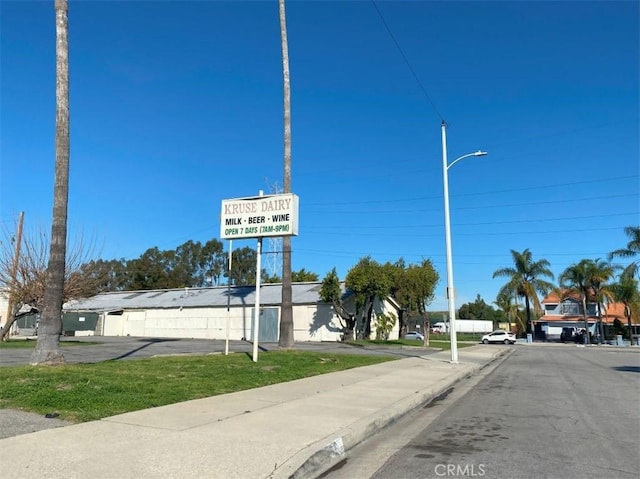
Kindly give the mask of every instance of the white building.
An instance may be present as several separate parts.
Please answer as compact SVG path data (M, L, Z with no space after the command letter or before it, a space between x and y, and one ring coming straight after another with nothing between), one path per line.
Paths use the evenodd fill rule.
M186 338L225 339L228 327L230 340L252 340L255 305L255 286L228 287L221 286L206 288L194 288L103 293L85 300L73 301L64 305L65 317L73 315L74 335L84 334L110 336L167 337ZM340 341L342 332L342 327L330 304L321 301L319 294L322 284L318 282L306 283L293 283L292 288L294 341ZM258 341L278 342L282 284L263 284L260 289L260 313ZM391 300L374 303L372 323L372 336L375 336L375 316L382 314L398 316L397 308ZM398 338L398 321L389 337ZM344 298L348 305L352 296L345 291Z
M4 290L0 290L0 327L4 327L5 323L7 322L8 314L9 301L8 300L8 293Z

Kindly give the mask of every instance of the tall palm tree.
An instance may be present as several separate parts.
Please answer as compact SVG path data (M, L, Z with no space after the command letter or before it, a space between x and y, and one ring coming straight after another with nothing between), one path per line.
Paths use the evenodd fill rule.
M69 173L69 94L68 35L68 7L67 0L55 0L56 36L56 101L55 166L54 198L51 242L46 277L43 309L38 328L38 340L30 360L31 364L57 364L64 363L64 357L61 351L59 342L62 331L62 310L65 270Z
M285 0L279 0L279 14L281 37L284 95L284 174L283 189L284 193L291 193L291 122L290 89L289 61L286 23ZM279 347L284 348L294 347L292 291L291 248L291 236L283 236L282 279L281 315L279 337Z
M626 248L618 249L611 252L608 257L609 261L615 258L634 258L640 255L640 226L629 226L624 229L625 234L630 238ZM627 266L623 272L623 274L633 276L640 272L640 259L636 259Z
M540 278L547 277L553 280L554 276L550 268L550 263L545 259L534 261L530 249L526 249L521 253L511 249L514 266L502 268L497 270L493 273L493 278L500 277L506 277L510 279L504 287L516 292L517 296L524 298L525 303L527 326L527 333L532 333L531 322L531 303L533 303L536 313L541 310L540 302L537 293L545 294L553 288L554 285Z
M562 288L565 288L572 292L579 294L581 299L585 334L583 338L585 345L589 342L587 311L587 302L592 294L592 289L591 280L593 273L593 260L583 260L578 263L575 263L566 268L559 277L559 281Z
M596 302L599 328L598 343L604 342L604 330L602 320L602 314L604 307L604 303L612 297L612 292L610 282L613 278L617 267L601 259L597 259L591 263L590 272L590 283L591 291Z
M633 344L633 338L632 321L636 323L640 322L640 292L638 288L638 281L634 278L624 274L620 276L620 281L612 285L611 288L612 295L610 300L623 304L629 333L632 344Z

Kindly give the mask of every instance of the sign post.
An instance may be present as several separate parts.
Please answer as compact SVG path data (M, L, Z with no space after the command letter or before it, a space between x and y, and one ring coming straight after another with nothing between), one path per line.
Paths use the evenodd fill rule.
M260 297L261 267L262 239L260 236L257 240L256 274L256 286L255 299L254 316L253 339L253 354L252 358L254 363L258 361L258 350L259 332L260 310Z
M255 312L253 334L253 361L257 363L258 355L258 344L260 309L261 251L263 237L294 236L298 234L298 196L291 193L264 196L261 190L259 196L222 200L222 206L220 218L220 238L229 240L240 239L257 238ZM227 325L227 340L229 326Z
M232 240L229 240L228 263L228 267L227 298L227 318L226 325L225 348L225 355L228 355L229 351L229 345L230 323L230 291L231 279L232 257Z

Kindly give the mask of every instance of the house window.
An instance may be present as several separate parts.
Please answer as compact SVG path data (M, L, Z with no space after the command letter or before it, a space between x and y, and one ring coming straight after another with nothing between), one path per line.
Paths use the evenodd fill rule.
M569 301L568 301L561 303L561 314L568 315L576 315L580 314L580 307L578 303Z

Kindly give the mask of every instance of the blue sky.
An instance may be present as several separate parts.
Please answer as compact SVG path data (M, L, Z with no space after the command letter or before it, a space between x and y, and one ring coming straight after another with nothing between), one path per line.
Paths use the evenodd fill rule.
M402 258L413 264L430 257L441 276L432 309L447 309L442 172L441 121L446 120L449 160L482 148L489 156L465 159L449 169L454 275L458 306L480 295L490 304L504 280L491 278L496 269L512 265L510 250L531 249L535 260L547 258L556 275L583 258L597 259L628 243L622 228L640 223L639 131L639 7L636 1L486 2L287 1L292 101L292 192L300 197L299 236L292 240L294 270L305 269L323 277L335 266L341 278L366 255L382 263ZM218 237L221 200L272 192L283 184L282 70L277 0L250 2L70 1L71 154L69 212L70 244L80 235L95 241L102 259L136 258L149 248L172 249L189 240L205 242ZM25 211L25 231L50 230L54 160L55 68L53 1L1 1L1 132L0 221L3 228L14 228L19 211ZM255 246L255 240L235 241L233 247Z

